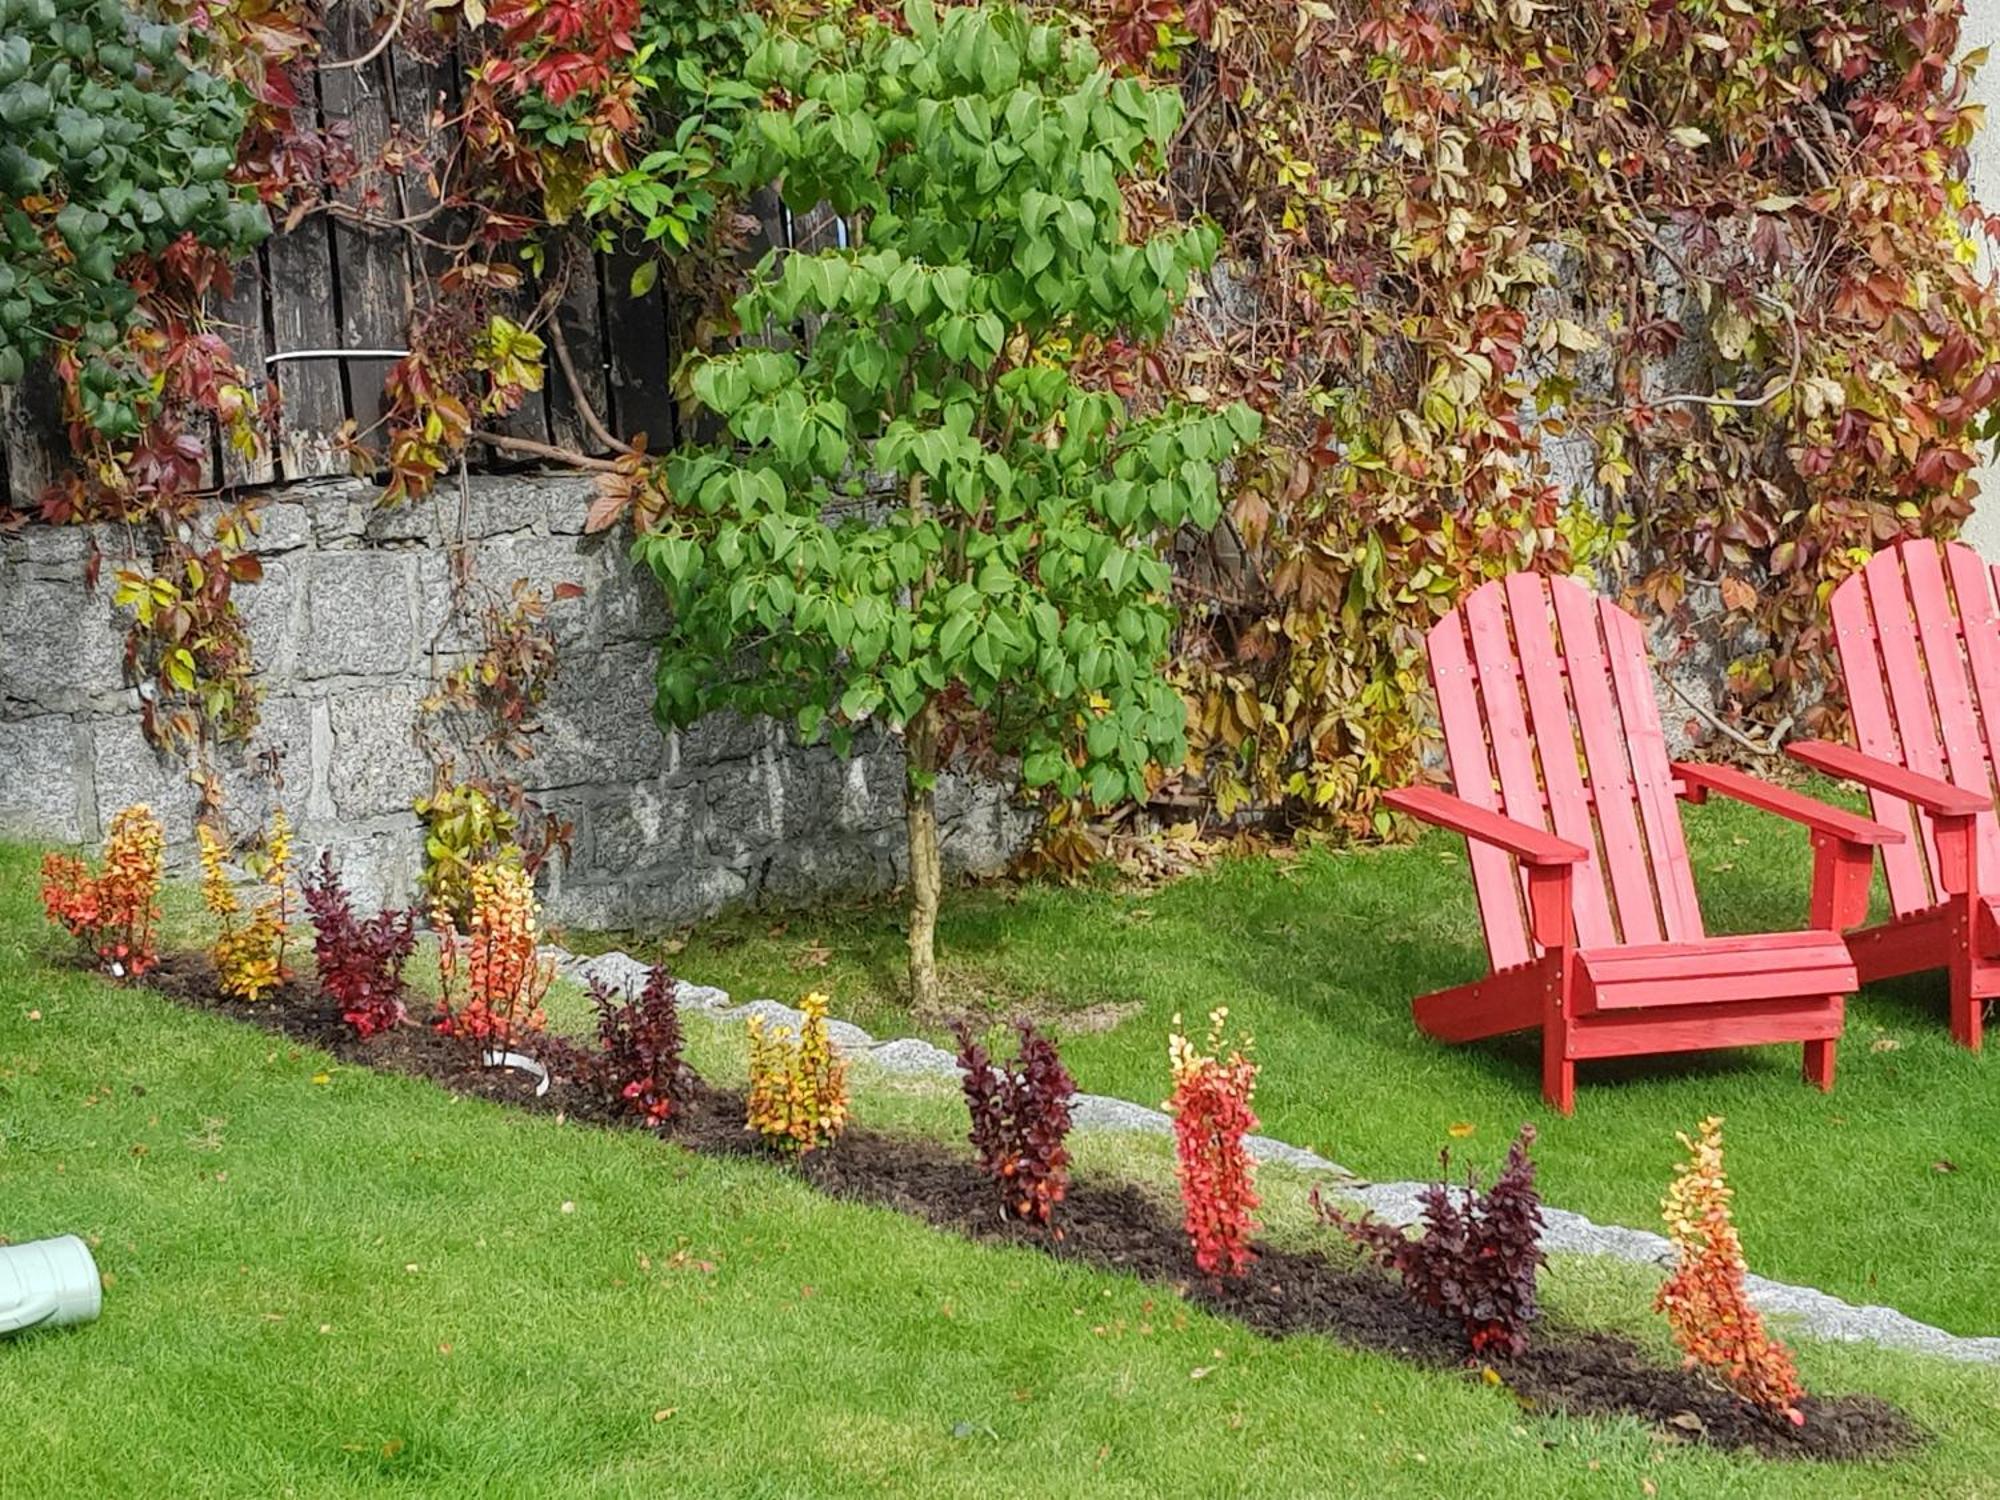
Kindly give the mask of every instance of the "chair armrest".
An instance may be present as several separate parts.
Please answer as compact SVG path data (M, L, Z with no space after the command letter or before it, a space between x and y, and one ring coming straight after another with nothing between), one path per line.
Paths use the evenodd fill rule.
M1711 791L1801 824L1813 831L1860 845L1874 846L1905 842L1905 833L1789 789L1776 786L1731 766L1674 762L1672 770L1686 784L1688 801L1703 801Z
M1383 799L1389 806L1420 819L1506 851L1528 866L1569 866L1589 859L1584 847L1432 787L1415 787L1389 791Z
M1937 817L1966 817L1988 810L1994 803L1987 793L1973 791L1945 780L1918 773L1832 741L1795 741L1786 747L1787 753L1808 766L1908 801Z

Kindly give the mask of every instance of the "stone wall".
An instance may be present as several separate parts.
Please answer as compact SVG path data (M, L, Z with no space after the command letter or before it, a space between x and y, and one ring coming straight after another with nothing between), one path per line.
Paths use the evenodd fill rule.
M574 855L545 891L551 920L586 925L688 919L742 902L791 903L831 892L885 890L902 878L901 759L894 741L870 740L845 762L824 747L802 748L779 726L716 715L679 734L661 732L650 716L654 644L665 624L658 588L634 574L619 540L580 534L591 486L573 477L485 476L472 479L463 521L480 579L503 587L516 578L582 584L584 597L552 608L562 665L524 781L544 804L575 823ZM430 766L411 736L416 708L433 676L472 644L451 612L442 526L457 532L460 508L451 496L393 512L375 509L372 485L331 480L274 491L263 513L263 581L238 591L266 688L262 730L222 768L231 823L247 829L278 804L302 827L302 848L330 847L369 899L408 900L422 855L411 799L427 788ZM142 799L159 810L183 859L196 795L175 763L153 754L139 732L138 697L122 680L123 625L108 596L123 537L103 529L103 581L94 593L84 585L91 535L76 528L31 528L0 546L0 834L67 843L94 843L117 808ZM1002 865L1032 824L999 786L946 776L938 792L947 864L960 871Z

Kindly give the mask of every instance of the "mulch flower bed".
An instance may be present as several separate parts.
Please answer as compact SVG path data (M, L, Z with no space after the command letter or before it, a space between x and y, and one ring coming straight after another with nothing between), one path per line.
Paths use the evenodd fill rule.
M992 1185L967 1154L935 1140L851 1127L829 1148L795 1163L800 1179L831 1196L890 1208L980 1242L1020 1246L1168 1286L1189 1302L1274 1338L1308 1332L1431 1368L1465 1370L1471 1378L1499 1379L1527 1409L1599 1417L1634 1416L1677 1438L1776 1459L1863 1460L1901 1456L1920 1446L1924 1434L1900 1408L1873 1396L1807 1397L1803 1427L1768 1418L1694 1371L1670 1368L1620 1335L1548 1327L1522 1357L1469 1362L1457 1327L1408 1299L1386 1276L1314 1254L1260 1244L1257 1260L1244 1277L1222 1281L1195 1273L1185 1233L1176 1218L1134 1185L1080 1178L1056 1211L1056 1232L1000 1215ZM633 1115L557 1074L544 1097L524 1074L478 1066L473 1047L414 1022L361 1042L309 986L293 981L256 1005L220 998L205 956L170 954L144 983L177 1002L253 1023L354 1064L426 1078L454 1092L605 1127L640 1128ZM704 1153L769 1157L745 1128L743 1095L704 1085L663 1134L678 1146Z

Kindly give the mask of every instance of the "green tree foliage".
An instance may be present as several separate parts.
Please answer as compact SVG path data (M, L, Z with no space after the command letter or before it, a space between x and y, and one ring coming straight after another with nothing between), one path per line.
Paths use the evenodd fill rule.
M1156 177L1181 113L1177 94L1107 73L1090 44L1006 5L933 12L927 0L910 0L907 33L872 19L761 39L748 58L748 78L773 101L743 130L731 171L742 185L777 180L794 210L828 202L848 224L845 245L766 257L736 307L746 344L691 366L691 392L723 425L717 441L678 452L664 465L669 504L635 549L666 589L673 621L658 664L658 714L675 725L722 707L780 715L845 750L857 726L879 722L902 734L909 754L913 997L933 999L937 850L931 791L943 747L967 736L1020 755L1025 783L1106 804L1146 794L1149 770L1185 754L1185 704L1161 674L1173 621L1166 545L1180 527L1210 528L1221 514L1217 466L1259 430L1256 414L1155 399L1138 411L1117 393L1132 340L1157 340L1218 243L1209 226L1164 226L1136 235L1127 191Z

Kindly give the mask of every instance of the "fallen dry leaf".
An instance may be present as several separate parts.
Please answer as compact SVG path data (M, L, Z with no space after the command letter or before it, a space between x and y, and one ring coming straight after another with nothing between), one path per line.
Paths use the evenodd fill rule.
M1469 1122L1457 1122L1447 1126L1447 1134L1453 1139L1464 1139L1473 1135L1476 1130L1476 1124Z

